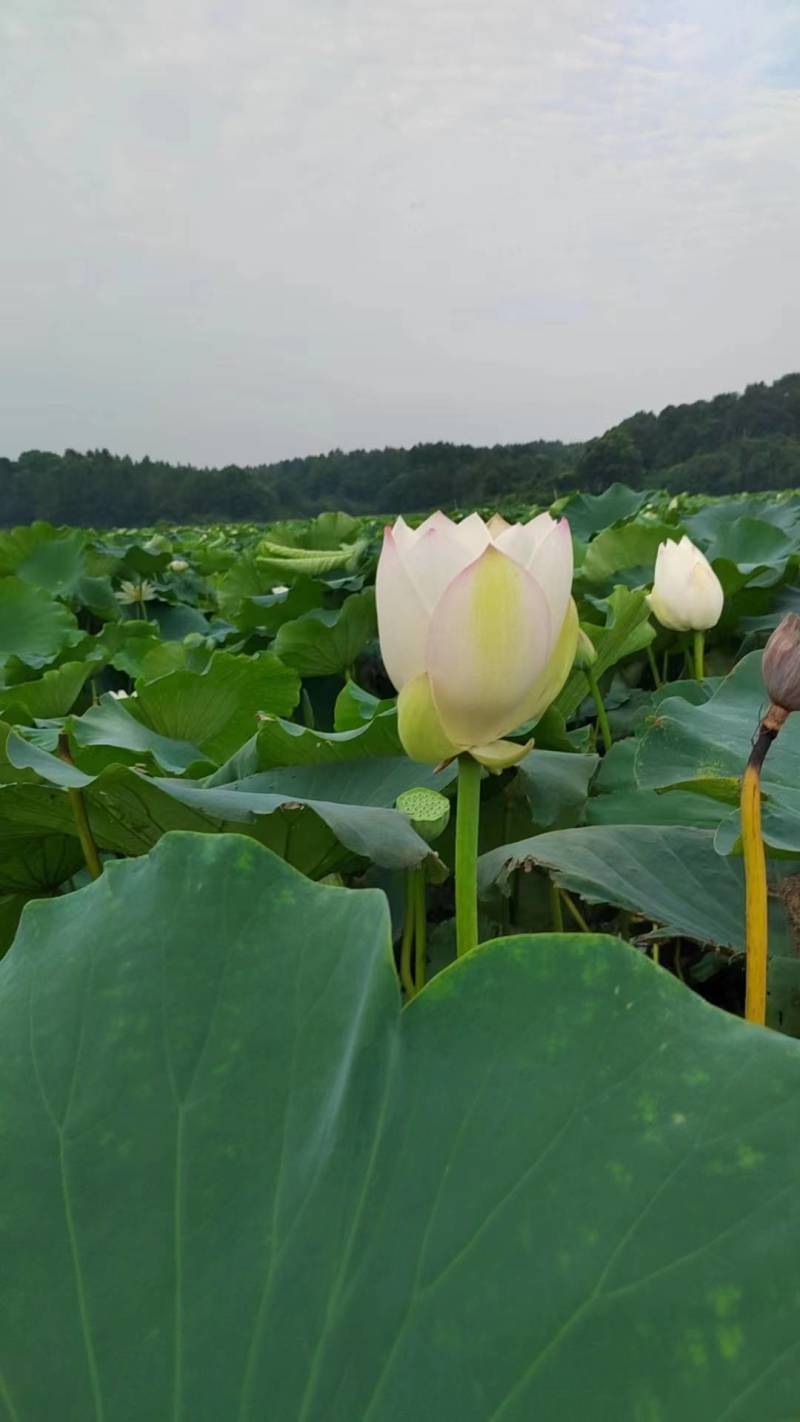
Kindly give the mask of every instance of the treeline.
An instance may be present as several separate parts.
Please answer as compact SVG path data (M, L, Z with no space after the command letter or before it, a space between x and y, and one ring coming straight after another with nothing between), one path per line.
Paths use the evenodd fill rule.
M483 448L445 443L420 444L408 449L342 451L251 467L200 468L114 455L107 450L57 453L29 450L15 460L0 457L0 523L8 526L45 518L53 522L102 527L231 520L267 521L338 508L355 514L402 512L514 502L547 503L573 487L597 493L616 479L638 487L662 487L715 494L800 487L800 374L788 374L770 385L754 383L741 394L722 394L711 400L667 407L658 415L641 411L585 445L541 441Z

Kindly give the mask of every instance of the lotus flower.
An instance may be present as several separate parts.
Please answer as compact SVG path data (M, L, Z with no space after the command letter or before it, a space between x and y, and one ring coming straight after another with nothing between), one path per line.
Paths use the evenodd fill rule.
M571 599L572 545L568 524L544 513L524 525L511 525L496 514L487 525L475 512L458 524L438 511L414 531L400 518L386 531L376 579L377 612L382 655L389 675L398 691L399 736L410 758L433 764L467 751L494 771L518 761L530 748L502 740L509 732L538 716L557 695L572 665L578 629L576 609Z
M116 599L121 603L130 605L152 600L157 597L157 591L155 585L145 579L140 584L125 580L121 581L120 588L115 594Z
M685 535L679 542L667 541L660 545L656 559L653 590L648 597L650 608L663 626L676 631L704 631L716 625L721 615L724 601L721 585L706 557Z

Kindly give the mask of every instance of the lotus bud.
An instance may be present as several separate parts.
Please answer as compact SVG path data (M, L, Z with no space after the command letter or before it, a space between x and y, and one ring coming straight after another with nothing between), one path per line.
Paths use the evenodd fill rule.
M579 670L585 671L592 667L597 659L597 652L589 636L580 627L578 634L574 666Z
M447 827L450 817L450 803L446 796L435 790L427 788L414 788L402 793L396 800L396 809L406 816L417 833L429 844L439 837Z
M656 559L653 588L647 599L652 612L663 626L676 631L705 631L716 625L722 612L725 597L720 583L706 557L685 535L679 542L667 541L660 545Z
M544 513L524 525L511 525L495 517L488 526L475 512L457 524L438 512L413 531L401 517L386 531L376 579L378 626L384 664L398 692L398 725L401 742L410 758L432 764L468 752L494 771L519 759L529 749L503 740L508 733L540 716L561 689L573 663L578 627L572 595L572 545L568 524Z
M788 712L800 710L800 616L793 612L786 614L767 642L762 659L762 668L765 685L772 704Z
M188 562L182 558L176 557L171 560L168 566L171 572L182 573L188 569Z

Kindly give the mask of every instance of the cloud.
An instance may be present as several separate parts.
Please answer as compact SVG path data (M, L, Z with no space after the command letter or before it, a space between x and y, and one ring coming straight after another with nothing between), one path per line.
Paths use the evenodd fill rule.
M142 0L51 0L51 10L6 0L2 19L9 85L4 103L3 191L6 196L4 323L0 346L2 453L29 447L95 446L208 462L255 461L320 449L443 438L488 441L592 434L630 412L775 376L797 365L800 87L791 77L800 39L798 8L762 0L641 3L585 0L349 0Z

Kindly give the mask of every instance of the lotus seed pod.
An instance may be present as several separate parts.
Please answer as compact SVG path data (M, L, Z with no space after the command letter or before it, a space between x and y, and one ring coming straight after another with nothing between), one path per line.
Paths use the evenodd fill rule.
M589 636L581 628L578 632L578 637L574 665L576 669L585 671L592 667L597 659L597 652Z
M450 804L448 799L438 791L426 788L414 788L404 792L397 798L396 809L406 816L415 830L427 843L431 843L439 837L448 826L450 815Z
M800 616L791 611L785 616L769 638L763 654L762 665L764 681L772 703L788 712L800 710Z

